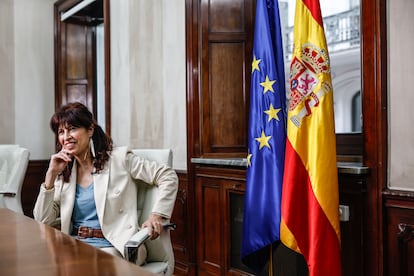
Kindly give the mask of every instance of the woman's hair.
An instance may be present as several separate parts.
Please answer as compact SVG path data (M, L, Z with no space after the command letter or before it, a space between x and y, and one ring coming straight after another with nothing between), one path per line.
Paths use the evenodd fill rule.
M61 150L62 146L58 140L58 129L62 126L67 127L71 126L89 129L91 126L94 130L92 138L94 147L95 155L93 158L93 165L95 168L95 172L98 173L102 170L109 159L109 155L113 148L113 143L111 137L104 132L102 128L98 125L93 116L86 106L78 102L69 103L59 108L51 118L50 122L50 126L56 137L56 148L57 152ZM69 181L70 176L73 165L73 159L63 172L62 175L65 182Z

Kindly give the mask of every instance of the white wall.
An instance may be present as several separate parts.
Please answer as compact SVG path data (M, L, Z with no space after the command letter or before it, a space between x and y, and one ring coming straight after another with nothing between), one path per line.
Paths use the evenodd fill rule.
M414 38L412 30L414 23L414 19L411 12L414 11L414 1L410 0L400 0L396 1L387 1L388 7L388 53L389 57L388 69L389 85L388 90L389 142L388 151L389 185L389 189L414 190L414 129L412 125L414 116L413 113L414 93L411 82L414 72L412 53L414 46Z
M129 146L133 148L172 148L174 153L174 168L186 170L186 101L185 72L185 0L129 0L121 1L113 0L111 4L111 85L112 101L111 133L115 143Z
M37 0L33 1L21 0L15 0L15 29L14 33L15 37L15 118L16 125L15 130L15 140L17 144L26 145L30 150L33 159L49 157L54 148L53 135L49 128L49 120L54 108L54 77L53 44L53 0Z
M163 95L164 107L163 118L166 123L164 125L164 144L172 147L176 153L173 161L177 169L187 169L187 138L186 133L187 129L186 122L186 57L185 48L186 50L185 40L185 0L163 0L163 11L163 56L163 77Z
M47 159L54 147L53 142L53 137L48 125L49 120L54 108L53 31L53 0L1 0L0 5L0 35L1 39L0 68L0 73L2 101L0 103L0 116L1 120L0 143L16 143L28 148L32 159Z
M330 54L332 83L333 87L334 103L335 127L336 133L348 133L352 132L352 121L353 117L352 110L352 100L356 92L361 91L361 73L360 50L359 48L355 48L347 51L340 51Z
M13 0L4 0L0 2L0 93L1 97L0 106L0 143L14 143L15 133L14 135L15 128L14 115L15 111L14 106L14 77L15 73L14 66L14 17L13 13L14 9Z

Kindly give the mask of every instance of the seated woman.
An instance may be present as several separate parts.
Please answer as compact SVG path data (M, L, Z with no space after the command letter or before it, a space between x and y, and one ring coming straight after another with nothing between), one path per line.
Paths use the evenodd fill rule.
M145 160L135 155L125 147L113 147L112 139L108 136L96 122L91 112L82 103L69 103L58 110L51 118L50 125L57 138L57 152L51 156L50 163L36 201L33 213L35 220L48 224L54 223L57 218L61 218L61 231L74 236L81 240L115 255L122 256L125 243L140 229L137 216L137 188L134 180L138 179L159 186L159 197L150 216L140 227L148 227L151 239L157 238L163 229L162 225L163 219L170 219L175 201L178 187L178 179L174 170L169 167ZM142 264L146 259L146 248L142 245L139 250L137 263Z

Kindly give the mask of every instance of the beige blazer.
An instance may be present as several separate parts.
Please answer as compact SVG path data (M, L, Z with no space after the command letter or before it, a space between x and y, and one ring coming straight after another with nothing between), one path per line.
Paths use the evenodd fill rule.
M159 197L154 206L152 212L159 214L166 218L171 218L178 188L178 177L173 169L165 165L160 165L154 162L143 159L135 155L125 147L118 147L113 150L110 158L104 170L99 173L93 175L94 189L94 194L98 217L104 235L122 255L125 243L139 230L137 215L137 190L134 179L138 179L151 184L158 185L159 189ZM53 224L59 216L61 220L61 231L67 234L71 233L72 229L71 220L75 197L76 187L76 178L77 166L75 161L69 183L63 183L63 179L57 178L53 189L46 190L43 182L40 189L33 212L35 220L48 224Z

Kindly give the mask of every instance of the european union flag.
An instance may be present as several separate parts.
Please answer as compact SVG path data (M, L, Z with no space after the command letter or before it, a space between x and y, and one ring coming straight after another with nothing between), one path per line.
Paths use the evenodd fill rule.
M257 0L252 67L249 123L248 134L248 146L245 202L243 227L242 250L241 254L243 263L255 271L260 272L269 260L271 246L280 239L281 196L284 168L286 133L286 99L283 50L279 12L277 0Z

